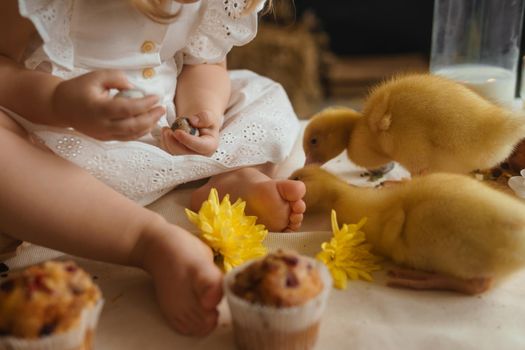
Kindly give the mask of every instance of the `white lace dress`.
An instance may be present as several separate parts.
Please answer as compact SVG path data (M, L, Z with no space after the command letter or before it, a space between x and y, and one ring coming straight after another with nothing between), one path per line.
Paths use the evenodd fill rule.
M34 50L29 53L25 62L27 68L47 71L66 80L93 70L106 68L123 70L134 85L148 94L157 94L168 111L151 134L132 142L101 142L70 129L62 129L33 124L11 111L7 111L27 129L37 135L53 152L85 169L94 176L126 196L144 205L148 204L180 184L241 167L269 162L278 163L288 155L299 132L299 124L285 93L279 84L248 71L231 71L232 92L220 136L220 145L211 157L196 155L172 156L158 147L160 128L171 125L176 115L173 101L177 78L183 64L211 63L221 61L233 46L246 44L255 36L257 28L257 13L241 15L245 5L245 0L203 0L183 5L173 2L172 10L179 12L175 23L166 25L155 23L132 7L127 0L18 0L21 14L31 20L40 35L33 44Z

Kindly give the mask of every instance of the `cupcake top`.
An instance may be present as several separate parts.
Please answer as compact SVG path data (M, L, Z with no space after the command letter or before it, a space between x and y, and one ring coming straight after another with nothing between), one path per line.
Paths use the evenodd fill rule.
M250 302L267 306L280 307L289 307L302 305L316 296L323 290L323 283L317 268L307 259L294 252L278 250L277 252L267 255L264 259L253 262L236 275L231 288L234 294Z
M93 307L101 298L101 293L88 274L71 261L61 262L50 261L28 268L17 275L5 281L0 284L0 336L12 336L22 338L31 339L53 334L65 332L74 327L79 322L82 310L87 307Z

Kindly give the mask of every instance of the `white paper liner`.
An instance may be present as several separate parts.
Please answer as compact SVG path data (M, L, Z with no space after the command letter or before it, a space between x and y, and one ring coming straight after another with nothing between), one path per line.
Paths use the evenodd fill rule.
M300 306L278 308L251 303L235 295L231 289L231 286L237 274L253 261L244 264L234 269L226 275L224 281L225 293L230 309L233 322L255 331L261 331L265 332L274 330L281 332L295 332L304 330L320 321L323 312L332 286L332 281L330 273L324 264L312 258L306 257L302 257L309 260L318 270L323 284L323 290L318 295L308 302Z
M93 333L97 325L99 317L103 307L104 301L102 298L95 306L85 308L82 312L80 316L79 324L69 331L36 339L26 339L8 336L9 337L0 337L0 350L71 350L84 349L84 341L89 332Z

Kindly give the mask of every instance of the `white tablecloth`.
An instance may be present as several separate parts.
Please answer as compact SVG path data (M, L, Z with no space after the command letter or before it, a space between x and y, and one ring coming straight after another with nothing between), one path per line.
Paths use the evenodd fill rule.
M475 349L525 349L525 271L513 276L503 284L482 295L472 297L446 292L422 292L394 289L385 286L385 271L374 273L375 282L351 282L345 291L333 290L321 327L318 349ZM232 331L228 310L224 300L220 307L221 315L218 328L208 337L199 339L183 337L171 330L164 321L155 300L151 280L142 270L81 259L73 258L95 277L103 292L106 301L97 332L95 344L97 350L122 349L130 350L139 349L210 349L217 350L234 348ZM265 243L272 249L280 246L295 249L304 254L313 255L318 252L321 243L330 237L328 217L306 215L302 233L270 233ZM170 221L189 229L194 229L185 217L183 208L189 206L190 188L176 190L152 204L150 208L162 214ZM11 268L21 267L63 254L31 246L24 249L20 255L6 262ZM374 185L361 175L362 171L349 164L343 155L327 164L328 168L355 183ZM280 177L288 175L305 160L298 142L292 157L280 170ZM407 175L403 169L396 167L387 177L394 179Z

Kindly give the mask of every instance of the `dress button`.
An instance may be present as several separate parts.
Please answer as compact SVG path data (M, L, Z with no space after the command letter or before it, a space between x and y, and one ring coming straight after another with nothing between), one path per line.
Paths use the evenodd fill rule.
M146 42L145 40L141 47L141 52L144 53L149 53L153 51L154 51L156 46L154 42L147 40Z
M153 77L155 74L155 70L152 68L145 68L144 70L143 68L142 74L145 79L149 79Z

